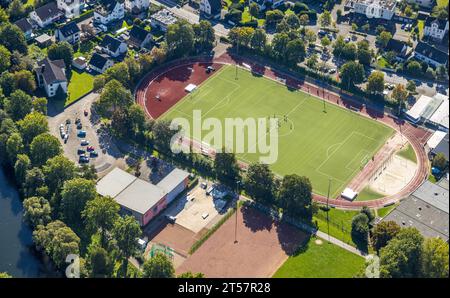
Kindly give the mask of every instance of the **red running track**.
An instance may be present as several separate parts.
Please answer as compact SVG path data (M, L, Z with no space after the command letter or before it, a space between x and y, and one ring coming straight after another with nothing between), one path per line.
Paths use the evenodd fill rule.
M328 200L329 205L340 208L353 209L359 209L363 206L378 208L392 204L406 197L418 188L428 176L429 170L429 159L423 147L431 134L427 131L413 126L407 122L388 116L378 109L364 104L357 97L347 93L337 93L323 87L319 87L306 81L274 68L267 67L250 59L225 54L217 58L206 57L178 60L162 66L149 74L141 81L136 90L136 101L143 106L149 116L155 119L168 110L186 95L184 88L190 83L198 85L209 77L205 70L208 65L213 65L217 69L223 64L235 64L248 66L252 72L261 74L268 78L279 81L283 80L289 88L302 90L336 105L351 109L362 115L383 123L402 133L408 140L412 146L417 156L418 168L412 180L397 194L370 201L350 201L340 198L332 198ZM328 201L326 197L314 194L313 199L324 204ZM192 142L194 147L200 151L202 144L189 140L182 140L186 143ZM247 164L240 162L241 166L245 168ZM162 101L156 100L157 94ZM363 181L370 177L361 177ZM214 152L209 152L212 157Z

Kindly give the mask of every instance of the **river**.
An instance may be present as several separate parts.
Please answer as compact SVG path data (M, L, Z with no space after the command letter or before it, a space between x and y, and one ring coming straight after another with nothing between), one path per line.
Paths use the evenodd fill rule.
M33 248L32 231L22 220L23 212L22 204L20 200L18 192L15 186L5 174L2 168L0 168L0 272L6 272L14 277L49 277L54 276L52 273L48 272L39 258L35 253Z

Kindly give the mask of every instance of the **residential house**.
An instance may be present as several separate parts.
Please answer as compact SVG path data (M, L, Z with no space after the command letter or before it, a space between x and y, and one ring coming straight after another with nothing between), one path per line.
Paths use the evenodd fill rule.
M395 39L391 38L385 48L386 53L391 51L396 53L397 55L396 60L400 61L404 61L406 57L407 53L408 46L407 45L405 42Z
M448 54L424 42L419 42L416 47L414 51L414 56L417 60L424 61L430 65L436 67L440 66L441 65L446 66L448 63Z
M152 40L152 36L150 32L136 25L134 25L129 34L129 38L127 41L130 46L133 46L137 48L142 48L147 46Z
M95 8L94 13L94 22L106 25L114 21L120 20L124 18L124 4L119 2L115 0L102 0L99 5Z
M43 28L53 23L61 18L64 14L61 10L58 9L56 2L51 2L37 8L29 14L29 18L34 22L40 27Z
M54 42L53 37L45 33L39 36L35 37L35 39L34 39L37 45L42 48L45 48L49 46Z
M204 15L208 18L219 19L221 15L222 5L222 4L221 0L201 0L200 3L200 7L199 9L202 13Z
M150 21L152 29L153 28L157 28L162 31L165 32L167 31L167 27L177 22L177 19L173 13L167 9L162 9L155 13L150 16Z
M57 41L66 41L72 44L78 43L80 40L80 32L81 32L78 26L75 22L72 22L62 26L56 30L55 31L55 37Z
M51 61L48 57L43 60L38 62L37 66L35 69L38 85L39 87L43 87L48 97L53 97L59 92L67 93L68 82L65 71L66 71L66 67L63 59Z
M448 20L439 19L432 17L428 17L425 21L424 25L423 34L424 37L428 37L436 41L442 42L441 41L443 40L449 29L449 24Z
M15 25L19 27L24 34L26 40L28 40L32 38L33 27L27 18L22 18L14 23Z
M89 68L99 73L104 73L106 70L114 65L114 63L108 56L104 54L94 53L91 58L89 62Z
M66 18L72 18L77 17L80 15L85 4L85 0L57 0L57 8L64 12Z
M396 0L348 0L345 4L345 8L349 9L355 13L359 14L364 15L368 18L373 18L380 19L391 20L395 14L395 10L397 2Z
M407 3L414 4L416 4L421 7L428 8L432 8L436 2L435 0L407 0Z
M138 14L145 11L149 8L150 4L150 0L125 0L124 5L125 9L128 11L133 13L134 14Z
M99 45L102 51L103 52L111 56L112 57L117 57L127 52L127 45L125 42L121 41L120 40L109 35L106 35L103 39L101 43Z

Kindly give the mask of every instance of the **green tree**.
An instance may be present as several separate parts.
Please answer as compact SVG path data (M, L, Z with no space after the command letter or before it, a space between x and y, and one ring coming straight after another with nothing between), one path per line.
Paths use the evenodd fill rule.
M422 270L424 277L431 278L449 278L449 244L440 238L428 238L424 241L423 250L423 257Z
M101 237L101 243L102 247L106 246L108 234L112 231L115 221L118 219L119 215L120 206L110 197L97 196L97 197L87 202L85 207L82 213L82 217L83 217L86 224L86 230L93 235L99 229Z
M383 31L378 35L376 39L377 41L381 46L381 47L385 48L390 40L392 39L392 35L391 33L387 31Z
M272 51L275 59L284 60L286 52L287 45L290 41L289 36L285 33L279 33L275 34L271 44L272 46Z
M300 39L296 39L289 41L286 46L285 57L285 61L290 64L294 64L295 65L300 62L303 61L306 54L305 46L304 42Z
M88 180L81 178L75 178L65 182L61 194L61 210L64 221L66 223L76 231L81 231L83 226L82 221L82 212L85 208L88 202L94 200L97 195L94 181Z
M15 25L8 23L0 26L0 39L2 43L11 53L16 50L21 53L26 54L27 52L27 44L23 33L20 28Z
M422 72L422 68L419 62L415 61L411 61L409 62L408 63L406 67L407 71L407 72L413 75L416 75Z
M382 221L374 227L373 231L372 229L371 241L373 248L378 252L384 247L388 244L388 242L396 236L400 230L401 229L396 222L392 221Z
M30 156L32 161L34 165L42 165L49 159L60 154L62 151L61 144L57 138L52 135L48 133L42 133L34 138L30 145Z
M408 96L408 92L405 87L405 86L401 84L397 84L393 90L391 96L391 97L396 103L397 104L399 109L398 112L400 115L401 107L405 106Z
M184 56L190 54L194 49L194 45L195 35L194 31L192 27L186 20L181 20L176 23L172 25L169 25L166 34L166 41L168 48L169 55L173 56L178 57Z
M46 98L44 97L38 97L40 98L35 98L33 101L33 110L40 113L44 115L47 115L47 106L48 102Z
M384 278L398 278L405 277L407 278L420 277L422 264L423 237L416 228L403 228L397 235L397 236L390 240L386 246L380 250L380 276Z
M344 64L340 69L339 74L340 72L341 81L344 86L350 87L360 83L364 80L364 69L362 65L360 63L352 61L349 61Z
M139 224L134 217L130 216L126 216L124 217L120 217L115 221L112 233L115 240L119 251L122 258L123 276L126 277L127 275L128 262L128 258L136 254L139 248L137 240L141 233Z
M193 30L195 34L195 41L196 47L200 47L202 49L210 49L213 47L215 39L215 32L210 22L204 20L200 20L199 24L194 24L193 26Z
M24 147L22 138L20 134L18 133L12 133L8 139L6 143L6 150L11 165L14 165L16 161L17 157L18 154L23 153Z
M0 45L0 73L4 72L4 71L8 70L11 65L11 54L7 48L2 45Z
M320 15L319 20L319 22L322 27L329 27L331 25L332 21L332 17L330 12L326 10Z
M274 175L267 164L253 163L249 165L244 183L246 192L250 197L256 201L260 201L264 203L269 204L273 203L275 187L274 182Z
M214 159L214 170L216 174L216 178L223 183L233 187L238 180L239 180L240 176L240 172L236 157L234 153L227 152L225 148L222 148L221 152L217 152Z
M45 175L46 184L51 192L59 191L62 187L65 181L70 180L74 178L76 174L76 167L74 163L63 155L58 155L54 157L49 159L48 159L42 168Z
M369 75L366 90L366 91L370 93L376 93L381 94L384 90L384 73L379 71L374 71Z
M284 17L284 15L282 11L277 9L273 10L270 10L266 12L266 16L265 20L267 25L270 26L272 26L280 22Z
M26 115L25 118L17 122L18 127L26 145L29 145L36 136L49 131L48 126L47 118L42 114L38 112L33 112Z
M52 44L48 49L47 54L48 52L48 58L51 60L57 60L61 59L64 60L65 65L67 69L70 69L73 58L74 52L72 47L68 42L64 41Z
M279 205L283 210L286 214L304 219L310 221L312 217L313 213L312 194L312 186L308 178L303 176L299 176L295 174L287 175L283 177L278 195L278 199Z
M368 41L364 40L357 42L357 57L360 63L364 65L370 65L372 58L372 54Z
M368 239L369 225L369 220L366 214L362 213L359 213L353 217L351 227L351 234L353 242L357 245L359 249L366 250L367 250Z
M105 80L105 85L109 82L113 80L117 81L125 87L126 87L130 88L132 79L131 78L129 66L124 62L114 64L111 68L107 69L103 76L104 76Z
M23 184L23 188L25 197L36 196L45 196L48 194L48 190L46 189L45 182L45 177L40 168L36 167L30 169L26 172L25 179L25 180Z
M25 181L26 174L27 170L29 170L31 166L31 162L29 158L26 154L17 154L17 159L14 166L14 171L16 180L19 185L23 185Z
M301 16L300 14L299 21L300 25L304 27L302 28L305 29L305 27L309 24L310 20L308 15L306 14L302 14Z
M300 25L300 20L298 16L294 14L289 14L284 18L290 29L291 30L297 30L299 29L301 24Z
M143 277L148 278L170 278L175 277L175 271L171 260L165 255L161 253L159 253L154 256L146 261L143 266Z
M88 247L88 251L86 261L86 268L88 272L89 277L94 278L106 278L112 276L114 267L114 263L112 259L108 253L103 247L93 244Z
M172 138L177 132L177 130L172 130L171 127L171 122L167 120L157 120L153 126L152 129L154 140L155 145L160 149L166 152L170 152L170 142Z
M49 202L45 198L41 197L29 197L23 201L24 213L24 218L32 227L36 227L39 225L44 225L48 224L51 220L51 207Z
M17 90L10 94L9 100L8 98L5 103L5 107L6 111L10 114L12 119L17 121L23 118L32 111L32 98L22 90Z
M310 69L315 70L317 69L318 61L318 55L314 53L307 59L306 64Z
M259 51L263 51L266 45L267 41L267 37L266 33L263 29L257 28L252 35L250 42L250 45L252 49Z
M34 77L34 76L30 71L26 70L23 70L13 73L15 82L15 88L20 89L29 94L31 94L35 91L36 87L36 83Z
M100 98L97 104L100 113L104 116L110 115L110 113L115 111L119 109L123 110L127 108L133 104L133 98L131 92L124 87L119 81L114 79L106 83L101 93Z
M407 82L406 89L411 93L415 93L416 91L416 85L414 81L410 80Z
M8 12L10 17L11 22L14 22L25 16L26 12L23 4L21 0L14 0L9 4L8 8Z
M446 169L448 162L448 161L445 156L442 152L438 152L433 158L432 162L432 166L437 168L442 171Z
M33 233L33 238L36 245L44 250L51 258L57 266L57 267L62 269L67 263L65 262L68 255L71 254L79 255L79 249L80 239L73 231L62 222L58 220L51 222L45 226L41 225L37 226Z
M259 7L257 3L253 2L251 4L250 2L249 9L249 13L251 16L253 21L253 18L258 18L259 14Z
M180 278L203 278L205 277L203 273L193 273L190 271L182 273L176 277Z

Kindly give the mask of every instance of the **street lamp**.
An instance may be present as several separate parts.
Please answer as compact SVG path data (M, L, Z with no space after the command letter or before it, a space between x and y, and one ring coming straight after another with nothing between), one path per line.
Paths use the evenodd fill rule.
M236 183L236 188L237 196L235 210L235 237L234 242L235 244L238 243L237 236L238 217L238 204L240 196L239 193L239 187L241 183L242 182L238 180Z

